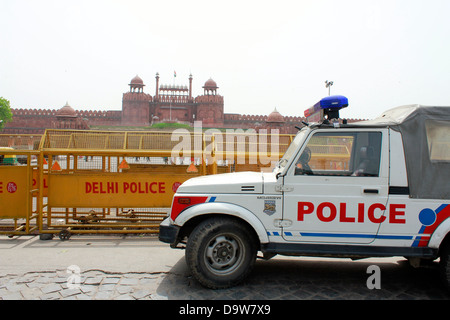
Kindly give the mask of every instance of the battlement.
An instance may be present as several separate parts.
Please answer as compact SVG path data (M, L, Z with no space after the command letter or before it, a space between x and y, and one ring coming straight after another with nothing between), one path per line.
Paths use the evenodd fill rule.
M110 111L112 110L107 111L87 110L77 110L76 112L78 116L82 117L83 118L111 118L118 119L120 120L122 115L122 111Z
M14 117L38 117L36 116L45 117L52 117L56 116L57 110L53 109L26 109L18 108L20 109L11 108L11 111ZM77 116L84 118L105 118L109 117L114 118L121 118L122 111L118 111L110 110L106 111L96 110L75 110Z
M141 92L127 92L123 94L123 101L152 101L152 96L149 94L148 94Z
M32 117L41 116L55 116L57 111L58 110L52 109L26 109L18 108L20 109L11 108L11 113L12 111L13 116L28 116Z
M195 100L196 103L219 103L223 104L224 102L224 100L223 96L217 95L202 95L196 97Z
M227 121L235 121L256 122L266 122L268 118L268 115L251 115L243 114L245 115L237 114L224 114L224 120ZM285 116L284 119L285 122L291 123L304 121L305 117L295 116Z

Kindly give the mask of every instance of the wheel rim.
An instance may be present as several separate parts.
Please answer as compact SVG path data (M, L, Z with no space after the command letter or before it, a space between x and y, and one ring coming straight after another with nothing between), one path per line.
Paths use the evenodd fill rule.
M241 265L244 255L244 247L241 240L237 237L227 234L215 236L208 244L205 251L205 263L209 271L217 275L224 275L229 274L236 270Z

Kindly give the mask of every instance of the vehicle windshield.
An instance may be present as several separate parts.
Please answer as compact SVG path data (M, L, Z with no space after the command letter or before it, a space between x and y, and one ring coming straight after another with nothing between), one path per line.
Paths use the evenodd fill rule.
M298 133L294 139L291 143L283 156L278 162L274 170L274 171L279 172L283 171L285 167L289 162L292 157L295 156L296 152L298 149L303 143L309 132L310 131L308 127L303 127Z

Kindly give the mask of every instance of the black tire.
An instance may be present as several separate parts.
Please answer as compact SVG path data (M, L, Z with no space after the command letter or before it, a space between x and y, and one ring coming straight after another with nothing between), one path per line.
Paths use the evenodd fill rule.
M440 275L444 286L450 291L450 243L448 243L440 250L442 250L440 256Z
M186 250L186 262L193 276L204 286L213 289L222 289L234 286L244 280L251 271L255 263L257 251L256 240L253 232L247 226L235 219L228 217L214 217L201 222L192 232L188 239Z
M62 230L61 232L60 230L59 237L61 241L66 241L70 239L71 235L70 231L68 230Z
M39 234L39 239L42 240L46 241L48 240L52 240L54 236L54 234L50 233L41 233L43 234Z

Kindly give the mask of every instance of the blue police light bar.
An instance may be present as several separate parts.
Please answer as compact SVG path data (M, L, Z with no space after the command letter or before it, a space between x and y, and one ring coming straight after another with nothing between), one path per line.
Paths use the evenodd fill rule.
M329 119L339 119L339 110L340 110L348 106L348 100L345 96L337 95L333 96L329 96L322 99L313 106L305 110L304 114L308 122L319 122L324 120L325 116Z

